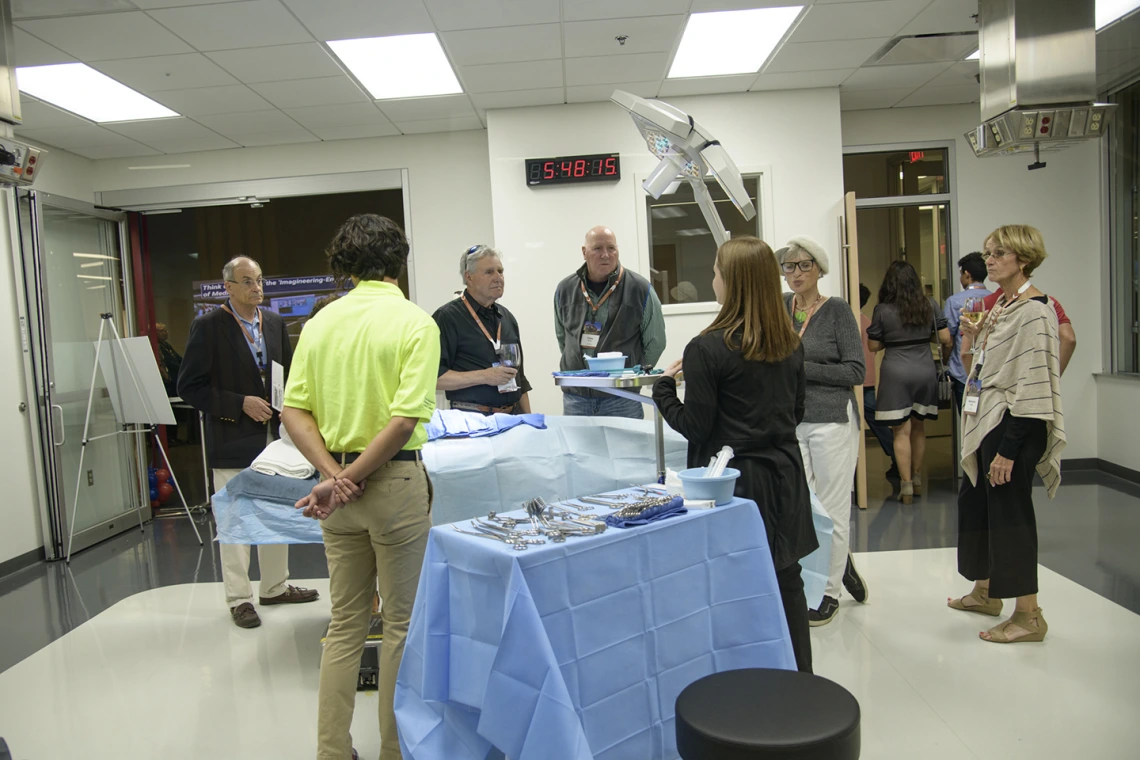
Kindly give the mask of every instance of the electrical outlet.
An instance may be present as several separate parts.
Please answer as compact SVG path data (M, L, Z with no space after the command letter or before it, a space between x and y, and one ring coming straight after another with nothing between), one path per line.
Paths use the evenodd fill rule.
M88 469L87 474L87 482L88 486L93 486L94 483L93 470Z

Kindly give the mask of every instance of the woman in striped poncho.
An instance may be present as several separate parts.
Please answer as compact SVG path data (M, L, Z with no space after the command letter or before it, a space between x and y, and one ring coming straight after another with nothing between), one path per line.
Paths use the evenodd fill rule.
M962 361L969 375L962 419L962 465L965 473L959 495L958 573L975 582L971 593L947 603L953 609L999 616L1004 598L1017 598L1011 619L980 635L983 640L998 643L1043 641L1048 628L1037 601L1037 535L1032 493L1034 472L1040 474L1052 499L1060 482L1060 454L1066 444L1061 400L1058 326L1056 313L1044 295L1028 279L1047 256L1041 234L1034 227L1010 224L994 231L985 242L985 256L989 279L1001 285L1004 295L978 327L962 321Z

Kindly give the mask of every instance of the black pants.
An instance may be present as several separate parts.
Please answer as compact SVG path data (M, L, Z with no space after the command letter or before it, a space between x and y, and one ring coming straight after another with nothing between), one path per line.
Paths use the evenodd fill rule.
M812 673L812 658L808 612L800 564L797 562L786 568L776 571L776 578L780 592L798 671Z
M1032 488L1036 465L1045 453L1047 445L1047 423L1029 419L1030 430L1014 463L1010 481L1005 485L991 486L985 477L996 454L1010 418L1008 413L999 425L987 435L976 455L978 459L978 484L971 484L968 477L963 477L958 500L959 537L958 542L958 572L970 581L990 579L989 597L1001 599L1037 594L1038 589L1037 564L1038 540L1032 496Z

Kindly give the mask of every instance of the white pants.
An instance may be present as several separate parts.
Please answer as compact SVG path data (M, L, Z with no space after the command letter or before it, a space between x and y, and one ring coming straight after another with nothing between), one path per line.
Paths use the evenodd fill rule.
M843 592L842 579L849 550L851 506L851 494L857 461L859 422L850 404L847 423L800 423L796 431L805 467L808 484L834 523L826 595L838 600Z
M250 545L220 544L220 551L224 588L228 605L231 609L241 604L254 602L249 574L251 551ZM286 585L289 578L288 565L288 544L266 544L258 547L258 555L261 577L258 595L263 599L278 596L286 591ZM238 469L215 469L213 473L215 492L221 489L242 470Z

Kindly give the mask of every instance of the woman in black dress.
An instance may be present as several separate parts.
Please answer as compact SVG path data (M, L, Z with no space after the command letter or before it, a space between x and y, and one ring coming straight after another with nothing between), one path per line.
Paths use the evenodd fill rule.
M654 401L669 425L688 439L688 466L702 466L726 444L735 450L731 466L741 471L734 494L757 502L765 526L798 669L811 673L811 652L807 608L799 560L818 548L811 514L810 497L795 428L804 415L805 380L803 351L781 297L779 268L770 246L755 237L742 237L727 242L719 248L714 266L713 288L722 309L714 322L686 346L682 361L673 363L654 387ZM678 399L675 378L683 364L686 383L685 403Z

